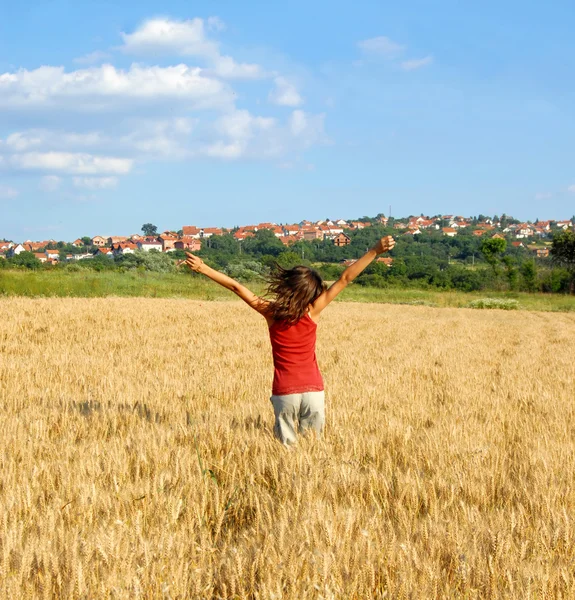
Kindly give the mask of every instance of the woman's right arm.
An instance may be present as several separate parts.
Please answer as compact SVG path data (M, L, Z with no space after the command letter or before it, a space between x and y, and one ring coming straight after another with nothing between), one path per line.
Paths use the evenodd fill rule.
M186 265L191 269L206 276L225 288L233 292L238 296L252 308L267 318L266 313L269 302L259 297L246 287L230 277L206 265L201 258L186 251L187 256Z
M339 295L347 286L351 282L364 271L367 266L380 254L390 251L395 246L395 240L390 235L382 238L369 250L359 259L347 268L342 274L339 279L320 295L314 303L310 312L310 315L317 318L323 309Z

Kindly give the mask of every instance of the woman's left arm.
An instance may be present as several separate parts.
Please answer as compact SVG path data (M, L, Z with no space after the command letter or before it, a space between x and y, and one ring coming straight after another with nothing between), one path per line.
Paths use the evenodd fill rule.
M228 276L206 265L201 258L186 251L187 256L186 265L191 269L206 276L225 288L233 292L238 296L252 308L265 317L269 302L256 295L246 287Z

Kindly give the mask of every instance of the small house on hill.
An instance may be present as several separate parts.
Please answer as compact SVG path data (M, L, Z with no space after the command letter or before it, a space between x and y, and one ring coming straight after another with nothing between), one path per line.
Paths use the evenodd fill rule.
M351 238L346 234L342 232L341 232L333 238L333 242L335 246L341 247L349 245L351 242Z

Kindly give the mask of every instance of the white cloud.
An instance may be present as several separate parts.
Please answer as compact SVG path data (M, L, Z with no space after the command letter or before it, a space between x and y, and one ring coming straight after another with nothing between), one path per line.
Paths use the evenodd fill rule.
M379 36L358 42L358 46L363 53L370 55L383 57L388 59L397 57L399 55L405 50L405 46L399 44L385 36Z
M230 143L219 141L205 147L200 153L206 156L214 158L233 159L241 158L245 151L245 144L239 141L234 141Z
M117 69L112 65L107 64L100 66L70 72L66 72L63 67L42 66L32 71L22 69L13 73L0 74L0 108L21 109L35 107L55 109L65 108L76 111L109 111L120 107L134 109L136 105L155 104L168 101L184 103L188 109L216 109L230 106L233 101L232 91L222 82L206 75L202 69L181 64L167 67L147 67L134 64L127 70Z
M216 43L206 38L203 19L199 18L190 19L185 21L177 21L166 18L154 18L146 21L135 31L130 34L122 32L122 36L124 43L122 50L127 53L140 54L159 53L209 57L214 57L218 55L218 48Z
M19 194L18 190L14 188L0 184L0 199L12 199L16 198Z
M571 193L575 193L575 184L568 186L567 191Z
M410 71L418 69L429 65L433 63L434 58L430 55L420 59L413 59L402 61L400 65L402 69L406 71Z
M0 162L0 166L5 163L9 168L20 170L43 171L55 171L68 174L125 174L130 172L133 164L133 159L91 155L86 153L52 152L30 152L11 155L4 162Z
M39 186L42 191L48 192L52 192L57 191L60 187L62 179L58 176L52 175L48 175L41 178Z
M269 96L270 101L278 105L294 107L299 106L303 103L303 100L294 84L290 82L284 77L279 76L274 79L275 87L270 93Z
M16 152L22 152L34 149L49 147L55 149L75 147L95 147L103 142L102 134L97 132L79 133L74 133L36 129L21 132L16 132L8 136L5 143L8 150Z
M75 63L83 65L91 65L103 62L111 58L111 56L109 53L101 51L95 51L79 57L75 58L74 61Z
M233 113L221 117L215 124L216 130L220 133L234 139L244 140L252 137L256 130L270 130L275 124L275 119L271 118L257 117L252 116L247 110L238 110Z
M323 143L328 141L324 129L325 114L311 115L301 110L294 110L290 116L289 127L292 136L302 143L304 147L317 143Z
M214 73L218 76L227 79L258 79L264 77L265 74L260 66L256 64L238 63L230 56L219 56L214 62Z
M190 19L185 21L178 21L166 18L155 18L146 21L132 34L122 33L124 43L122 50L127 53L142 55L152 54L156 56L160 54L176 56L193 56L205 59L216 75L223 78L238 79L252 79L264 77L264 73L261 67L256 64L237 63L231 56L221 56L218 43L209 39L206 35L203 19L199 18ZM210 17L207 21L207 28L211 30L220 30L224 28L223 22L216 17Z
M226 29L226 25L219 17L215 16L210 16L212 17L208 17L207 21L208 29L214 31L223 31Z
M109 177L74 177L73 180L74 186L79 187L91 189L99 189L112 188L116 186L118 182L118 178L111 176Z

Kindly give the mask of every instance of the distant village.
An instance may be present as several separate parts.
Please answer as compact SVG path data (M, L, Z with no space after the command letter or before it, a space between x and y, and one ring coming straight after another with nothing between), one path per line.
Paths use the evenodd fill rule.
M54 239L39 241L26 240L22 242L0 241L0 258L8 258L30 251L41 263L52 263L90 259L96 256L116 257L140 251L172 252L178 250L198 251L214 236L230 234L239 242L255 235L258 230L269 229L286 247L300 241L328 240L336 246L346 246L351 243L351 232L375 225L394 228L398 235L416 236L425 231L435 231L450 238L461 234L512 239L511 244L516 247L527 247L539 257L549 256L549 247L544 243L533 243L552 237L554 232L575 228L575 222L571 220L555 221L551 220L519 223L511 217L503 217L498 220L485 217L480 219L450 215L430 217L422 216L391 220L382 215L369 221L323 220L314 222L304 221L296 224L280 225L273 223L263 223L238 227L228 230L223 228L186 225L179 232L165 231L158 235L100 236L79 238L71 242L58 242ZM63 253L63 246L72 246L79 251Z

